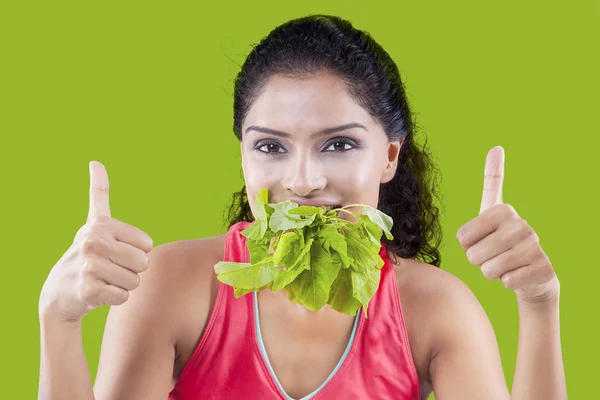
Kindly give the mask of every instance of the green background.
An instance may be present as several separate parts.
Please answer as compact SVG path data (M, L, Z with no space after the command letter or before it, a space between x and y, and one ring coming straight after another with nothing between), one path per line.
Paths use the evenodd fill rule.
M479 214L485 157L490 148L502 144L506 154L504 198L534 228L562 283L561 314L563 353L570 399L597 398L592 388L597 379L598 340L598 210L598 75L599 2L506 1L492 4L477 1L427 2L326 2L215 2L210 8L197 2L42 1L34 2L3 2L0 7L0 154L2 229L0 380L3 398L35 399L39 372L39 330L37 309L39 293L49 271L66 250L88 214L88 161L101 160L110 175L112 216L149 232L156 244L223 233L222 212L233 191L243 185L238 144L232 132L232 82L250 48L278 24L311 13L334 14L350 20L356 27L369 31L398 64L420 127L419 142L426 136L443 176L442 188L444 197L442 267L466 282L485 308L497 335L507 382L512 383L517 350L518 318L514 295L497 281L489 282L468 261L455 236L459 227ZM108 308L95 310L84 319L84 345L92 375L96 374L102 331Z

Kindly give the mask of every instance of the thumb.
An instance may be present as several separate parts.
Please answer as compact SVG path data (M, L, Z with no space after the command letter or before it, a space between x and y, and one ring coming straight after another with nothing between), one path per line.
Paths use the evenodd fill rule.
M486 160L484 176L484 183L482 199L479 214L503 202L502 195L502 187L504 176L504 150L502 146L496 146L488 152Z
M89 207L87 222L89 222L93 217L102 216L111 217L109 201L109 182L107 173L105 167L100 163L96 161L89 162L90 180Z

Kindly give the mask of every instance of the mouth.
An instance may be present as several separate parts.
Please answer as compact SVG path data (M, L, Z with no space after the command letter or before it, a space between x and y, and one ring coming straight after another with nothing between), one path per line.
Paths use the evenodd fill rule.
M342 207L342 205L338 203L327 202L311 201L296 201L292 200L300 206L306 206L323 207L329 210Z

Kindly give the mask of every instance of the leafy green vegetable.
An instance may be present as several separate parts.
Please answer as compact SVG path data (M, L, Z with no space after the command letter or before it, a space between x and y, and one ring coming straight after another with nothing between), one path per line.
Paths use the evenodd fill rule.
M361 307L361 303L354 297L352 283L351 270L342 268L340 270L337 278L332 285L329 297L329 305L334 309L340 312L351 315L356 312L357 309Z
M314 221L316 213L300 215L298 214L291 214L287 211L299 206L290 200L285 201L271 205L273 207L274 211L270 218L268 225L269 229L274 232L280 231L284 231L288 229L294 229L303 227L309 225Z
M350 265L350 259L347 254L347 245L345 237L332 225L323 225L318 234L318 239L322 246L328 253L335 252L340 260L343 267L347 269Z
M291 284L293 290L300 304L302 304L311 311L318 311L328 302L331 286L336 278L341 267L340 262L336 260L326 252L318 241L312 243L310 250L310 267L302 272Z
M311 255L309 252L314 239L310 238L304 247L297 246L299 250L295 252L289 252L286 256L288 258L283 260L284 264L279 264L284 266L283 270L279 270L273 281L272 288L273 291L277 291L282 289L286 286L294 281L294 279L304 271L310 269L311 265Z
M272 257L266 257L256 264L248 263L220 262L214 267L220 281L236 288L249 289L257 289L272 281L278 269L273 262Z
M239 297L255 290L270 289L274 291L285 289L289 299L313 311L319 310L326 304L343 314L354 315L361 306L367 316L368 303L378 288L383 260L379 255L381 237L384 233L388 239L393 239L391 232L393 222L390 217L378 210L367 205L355 204L340 208L301 206L289 200L274 204L268 203L268 189L261 189L256 195L256 221L241 232L247 239L247 247L250 254L250 263L220 262L215 265L215 270L220 281L235 288L234 295ZM338 212L345 212L355 216L358 222L350 222L339 217ZM363 213L350 212L349 207L359 207Z
M268 192L262 190L257 193L256 200L256 208L257 210L256 223L251 226L245 230L247 237L256 240L262 239L267 231L268 227L268 217L274 211L267 209L268 197Z

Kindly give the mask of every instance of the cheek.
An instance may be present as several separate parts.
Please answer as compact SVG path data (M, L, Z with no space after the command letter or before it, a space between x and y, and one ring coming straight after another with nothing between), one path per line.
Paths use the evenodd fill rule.
M249 157L244 159L242 166L247 187L250 187L256 191L264 187L269 188L274 184L281 180L283 168L279 168L264 160L255 159Z
M254 207L256 193L263 188L268 188L270 196L277 184L281 179L281 168L274 168L267 163L254 157L251 155L244 155L242 162L242 167L248 200L253 214L256 215L256 211Z
M339 166L329 173L328 182L335 185L337 190L345 192L347 198L356 200L369 205L376 201L378 194L383 168L377 157L363 155L355 159L343 166Z

